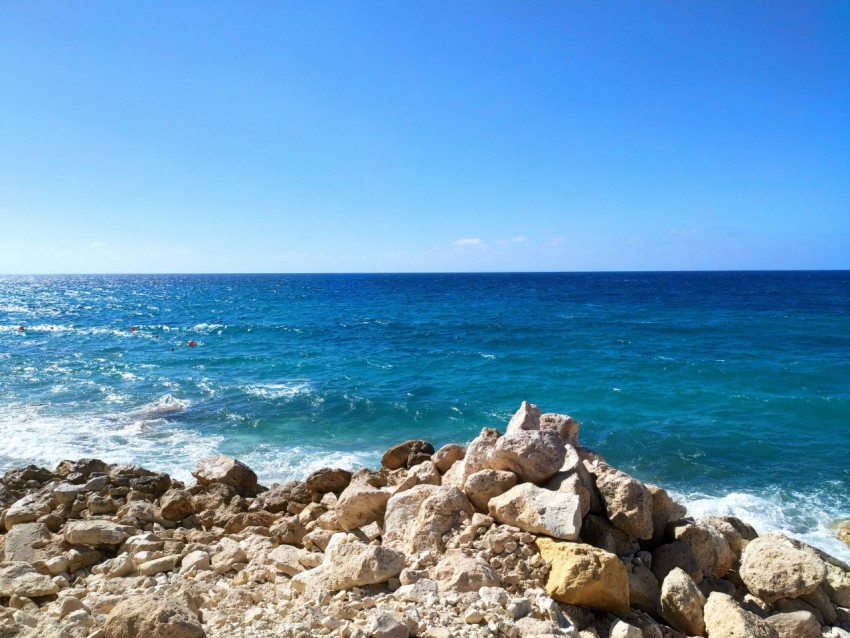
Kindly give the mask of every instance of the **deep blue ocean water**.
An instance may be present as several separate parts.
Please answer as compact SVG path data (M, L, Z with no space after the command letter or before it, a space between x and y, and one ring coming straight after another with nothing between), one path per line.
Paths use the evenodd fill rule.
M130 461L186 478L197 459L216 452L234 455L253 467L265 483L304 475L322 465L378 465L381 453L391 444L413 437L439 444L470 441L484 425L502 429L523 399L536 403L546 412L569 413L581 422L581 442L598 450L615 466L672 490L695 513L736 513L763 529L785 529L847 559L850 549L831 538L830 524L850 512L850 272L793 272L344 275L0 276L0 469L31 463L53 466L62 459L93 455L112 462Z

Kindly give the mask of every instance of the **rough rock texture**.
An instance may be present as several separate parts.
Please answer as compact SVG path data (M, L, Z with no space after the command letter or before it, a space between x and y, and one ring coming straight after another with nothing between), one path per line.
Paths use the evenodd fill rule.
M257 476L247 465L233 458L225 456L213 456L201 460L192 472L199 484L204 485L219 483L232 487L238 494L244 497L256 496L257 490Z
M501 583L498 575L489 564L481 559L469 557L457 550L448 550L445 555L434 569L434 576L441 591L468 592L477 592L483 587L498 587Z
M92 547L114 546L124 542L136 530L132 527L104 520L90 520L88 521L78 521L70 523L66 526L64 535L67 542L72 545L84 545Z
M336 493L340 493L349 485L352 475L350 471L339 468L330 468L326 467L315 471L309 475L305 481L306 488L310 491L323 494L329 492Z
M787 538L780 534L768 534L755 539L749 543L743 553L739 572L741 578L751 592L767 602L771 603L781 598L794 598L813 592L827 576L826 566L822 560L812 553L795 548Z
M447 486L420 485L392 497L387 504L384 533L384 545L409 554L425 551L438 552L445 548L443 537L449 530L458 525L462 517L472 516L472 507L465 495L455 487Z
M772 615L765 620L775 629L780 638L821 638L821 624L812 612L802 611L797 612L783 613Z
M741 608L730 596L720 593L713 593L709 596L704 609L704 617L707 634L709 638L779 638L777 631L766 621L754 614Z
M50 577L40 574L27 562L17 561L0 563L0 596L9 596L16 595L30 598L50 595L58 592L58 586Z
M521 483L501 495L491 499L489 503L489 515L503 523L516 526L526 532L537 533L565 540L574 540L578 539L581 522L580 499L578 495L552 491L540 488L531 483Z
M537 483L547 480L559 471L564 462L566 454L563 444L556 433L548 431L536 431L520 430L504 435L498 439L490 454L490 464L493 469L510 471L516 474L521 481Z
M666 577L661 587L660 602L659 610L664 619L668 621L672 627L688 635L703 635L705 631L705 625L703 615L703 608L706 602L705 596L701 593L696 584L684 571L675 567Z
M336 518L339 528L346 531L358 528L369 523L383 519L390 495L388 491L373 486L364 482L352 482L340 495L336 508Z
M523 430L540 430L540 425L541 411L537 405L523 401L518 409L509 422L506 428L506 435Z
M517 476L513 472L485 469L470 475L466 480L463 491L476 508L483 511L488 511L489 500L504 493L517 485Z
M466 448L457 444L450 443L445 445L434 453L431 459L437 470L444 475L455 462L463 460L466 453Z
M333 536L325 551L323 561L318 567L299 574L293 578L292 583L297 588L307 589L315 585L333 592L353 587L386 582L390 578L397 576L405 566L405 555L386 547L363 544L355 535L340 533Z
M171 600L142 596L135 596L118 603L107 616L104 628L105 638L203 638L205 633L197 617L186 606Z
M628 577L624 564L614 555L586 544L555 541L541 536L536 542L543 558L552 565L546 586L547 593L556 600L597 610L623 613L629 607Z
M592 469L596 479L596 486L603 499L608 517L613 525L639 539L647 540L652 538L654 529L652 501L652 494L641 482L628 475L605 464L598 464Z

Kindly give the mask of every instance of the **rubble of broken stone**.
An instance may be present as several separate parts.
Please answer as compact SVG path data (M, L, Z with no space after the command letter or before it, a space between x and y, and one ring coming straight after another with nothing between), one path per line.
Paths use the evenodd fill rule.
M387 451L380 470L321 469L305 479L262 488L252 470L233 458L203 459L192 473L198 482L188 486L161 473L88 459L64 462L52 471L32 466L7 472L0 482L0 637L43 638L132 638L267 637L422 638L477 637L538 638L678 638L684 636L783 638L850 638L850 566L780 533L760 535L733 516L693 519L660 487L646 484L608 465L598 453L579 445L577 422L566 415L546 414L524 402L503 433L486 427L466 448L450 444L436 451L425 441L406 441Z

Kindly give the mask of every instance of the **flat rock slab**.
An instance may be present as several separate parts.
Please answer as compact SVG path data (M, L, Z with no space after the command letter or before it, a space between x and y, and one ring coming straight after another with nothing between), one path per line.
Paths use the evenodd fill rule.
M66 525L64 535L66 541L72 545L84 545L92 547L111 546L121 544L137 531L135 528L104 520L71 521Z

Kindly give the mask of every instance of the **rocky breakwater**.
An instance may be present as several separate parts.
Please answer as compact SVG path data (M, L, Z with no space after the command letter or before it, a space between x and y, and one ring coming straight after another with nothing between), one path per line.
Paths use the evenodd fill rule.
M524 402L503 433L486 427L466 448L450 444L436 451L425 441L407 441L386 452L381 469L322 469L303 480L261 487L253 471L235 459L218 457L202 461L193 473L198 482L190 486L138 467L87 460L63 462L53 470L31 467L7 472L0 483L0 555L0 638L185 638L247 636L377 638L505 637L510 638L678 638L684 636L784 638L850 637L850 567L798 541L776 534L758 535L748 524L729 516L694 520L660 487L648 485L610 466L599 454L578 444L578 424L568 416L542 413Z

